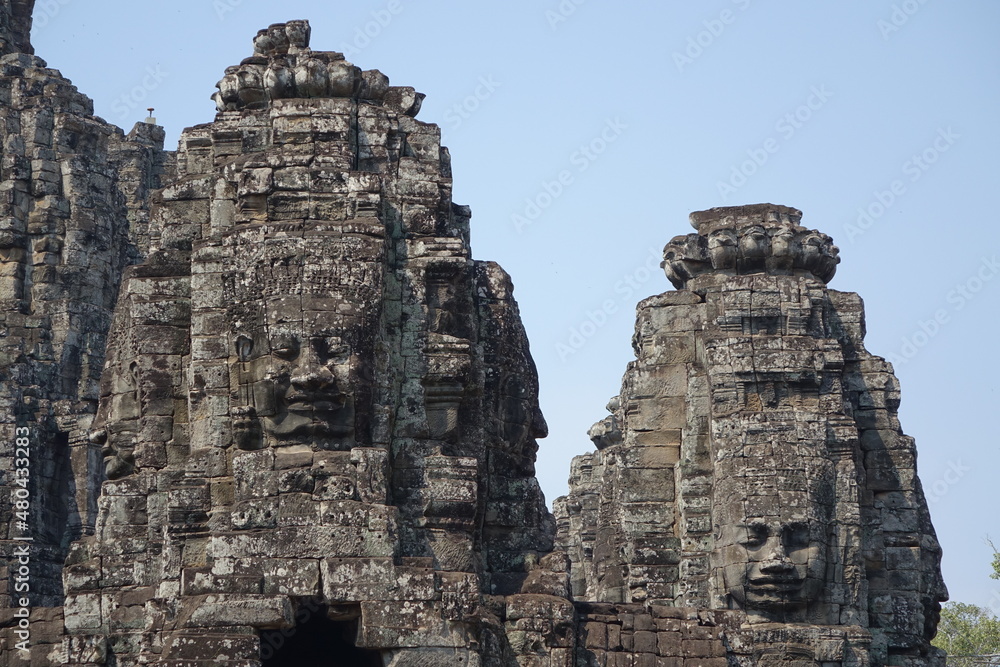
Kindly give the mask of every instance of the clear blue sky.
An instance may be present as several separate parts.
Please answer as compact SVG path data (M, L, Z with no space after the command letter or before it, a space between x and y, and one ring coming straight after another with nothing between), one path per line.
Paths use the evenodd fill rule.
M542 380L542 404L552 433L540 446L538 473L548 499L564 493L570 458L591 448L585 430L602 416L630 358L634 303L671 287L657 267L659 251L672 236L689 233L688 212L721 205L772 202L801 208L805 224L831 234L841 249L842 263L831 288L860 292L868 308L868 349L898 362L904 430L918 440L920 473L945 555L945 577L954 600L1000 606L1000 582L989 579L988 533L1000 542L998 403L1000 276L996 197L1000 148L1000 3L988 0L844 0L834 3L715 0L700 3L575 0L466 1L174 0L167 2L37 0L35 51L95 100L97 114L127 129L153 106L173 145L182 128L213 120L212 92L225 67L251 54L251 36L270 23L305 17L312 21L314 49L346 51L355 65L383 70L396 85L411 85L428 95L420 119L440 124L453 157L456 202L473 206L473 248L476 258L498 260L511 274Z

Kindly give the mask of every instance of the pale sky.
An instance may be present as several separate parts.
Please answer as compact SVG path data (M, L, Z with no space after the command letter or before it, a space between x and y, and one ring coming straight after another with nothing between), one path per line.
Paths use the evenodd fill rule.
M673 236L689 233L688 212L716 206L771 202L804 210L803 224L833 235L843 259L831 288L859 292L867 305L868 350L894 361L902 387L903 430L918 440L919 470L944 552L944 574L953 600L1000 607L1000 581L990 580L988 534L1000 543L998 404L1000 360L995 352L1000 304L1000 255L994 199L998 175L1000 99L1000 3L986 0L844 0L834 3L715 0L700 3L575 0L466 1L174 0L167 2L36 0L35 51L94 99L98 115L128 130L152 105L173 149L182 128L214 119L213 90L225 67L251 54L253 34L270 23L303 18L312 21L314 49L344 51L352 62L428 94L419 119L439 124L453 158L456 202L473 206L473 255L498 261L511 273L541 379L541 403L551 429L539 452L538 475L549 501L565 492L571 457L592 449L585 431L602 417L630 358L635 302L672 288L658 267L660 250Z

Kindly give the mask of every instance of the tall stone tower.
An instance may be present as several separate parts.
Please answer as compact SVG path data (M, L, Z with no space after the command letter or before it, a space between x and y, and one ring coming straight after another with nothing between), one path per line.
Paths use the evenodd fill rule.
M137 261L143 252L140 232L148 215L148 196L169 166L162 151L163 129L140 122L128 135L93 115L93 103L59 73L33 54L29 38L32 1L0 2L0 444L0 483L4 488L0 512L0 609L19 608L29 579L36 655L45 653L46 622L57 636L63 622L54 609L63 604L62 567L70 542L93 529L102 470L99 449L86 439L96 409L107 334L122 272L127 264ZM4 640L14 639L9 618L2 623ZM30 551L30 577L18 574L25 561Z
M299 664L317 652L355 656L356 664L475 664L507 654L502 622L487 601L518 591L530 564L551 550L554 525L534 477L535 439L547 433L537 402L537 378L507 276L497 265L469 258L469 209L452 203L450 160L438 127L415 120L423 95L394 85L378 70L361 71L338 53L310 50L308 23L296 20L260 31L252 54L218 83L216 120L181 134L176 178L153 198L148 259L126 272L113 323L92 440L104 446L107 480L103 486L95 536L76 543L65 568L67 665L198 665Z
M570 495L555 502L561 529L557 542L571 556L573 589L577 600L719 610L730 627L726 648L731 660L892 665L936 663L940 657L929 645L946 592L940 577L940 553L916 473L914 442L902 433L896 413L900 394L889 364L865 350L863 307L859 296L826 288L840 258L829 237L800 226L801 212L784 206L758 205L700 211L690 216L697 233L675 238L664 249L664 269L677 290L640 302L634 344L637 358L625 373L621 393L608 405L612 414L590 430L598 450L574 460Z

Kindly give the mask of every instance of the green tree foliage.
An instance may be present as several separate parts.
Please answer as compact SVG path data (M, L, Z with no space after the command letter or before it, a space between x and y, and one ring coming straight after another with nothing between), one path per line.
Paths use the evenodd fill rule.
M973 605L956 602L946 603L942 610L937 635L933 641L934 645L948 652L947 663L949 667L1000 667L1000 620L987 609Z
M968 604L956 602L948 602L942 609L937 635L932 644L948 652L947 667L1000 667L1000 619L988 609ZM989 542L994 551L991 578L1000 580L1000 552Z

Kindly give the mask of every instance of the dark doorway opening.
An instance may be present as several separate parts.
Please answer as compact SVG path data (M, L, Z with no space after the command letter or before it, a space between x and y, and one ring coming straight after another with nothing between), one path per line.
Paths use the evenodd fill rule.
M297 667L301 665L314 665L318 667L384 667L380 652L356 647L357 620L339 622L330 620L325 606L310 607L302 606L296 615L298 622L295 627L281 631L265 631L261 633L261 657L263 667Z

